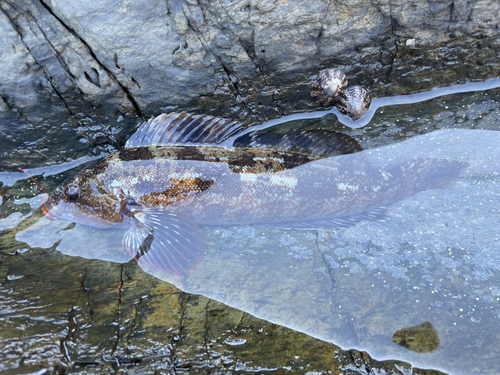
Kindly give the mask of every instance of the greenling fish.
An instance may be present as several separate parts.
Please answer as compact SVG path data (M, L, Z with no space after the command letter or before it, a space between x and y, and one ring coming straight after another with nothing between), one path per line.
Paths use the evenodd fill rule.
M456 178L467 163L430 159L417 159L387 170L379 170L363 162L361 149L358 143L349 136L326 130L294 131L280 137L265 130L253 130L242 123L209 116L180 113L159 115L142 124L123 149L93 162L75 175L67 179L48 196L42 207L45 214L100 228L124 225L127 229L122 242L127 251L139 262L174 274L187 275L204 253L203 235L198 229L198 225L263 224L283 228L307 229L348 227L362 220L383 220L386 216L384 206L420 191L443 186Z

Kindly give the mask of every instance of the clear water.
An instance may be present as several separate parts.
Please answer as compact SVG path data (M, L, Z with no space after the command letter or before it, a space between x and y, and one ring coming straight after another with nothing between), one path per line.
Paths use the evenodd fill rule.
M398 106L377 114L366 127L350 131L367 150L344 159L364 157L374 168L385 169L416 158L431 158L463 161L470 164L458 180L444 188L424 191L389 206L389 218L385 223L365 221L349 229L306 231L285 230L261 226L224 226L203 228L209 238L207 252L201 264L186 278L145 270L187 292L204 295L259 317L337 344L344 348L364 349L375 359L401 359L415 366L437 369L455 374L494 373L500 366L498 339L500 332L500 134L500 92L497 88L486 93L432 99L423 106ZM32 184L21 174L4 172L0 177L8 197L1 208L0 230L14 231L20 252L56 246L62 254L116 262L127 262L131 258L121 247L122 230L99 230L60 220L51 220L40 215L41 196L27 186ZM427 353L418 353L393 344L393 334L403 328L429 321L438 333L440 343L437 350ZM63 180L76 163L35 170L34 175L46 171L44 183L54 186ZM324 120L317 125L305 123L300 126L342 126L331 119ZM298 115L291 119L295 121L308 116ZM12 280L23 274L8 274Z
M378 98L373 98L369 109L359 120L353 120L349 117L342 114L334 107L328 111L321 111L305 114L295 114L281 117L281 118L269 121L252 129L266 128L297 120L314 119L325 117L330 114L334 114L339 122L344 125L351 128L362 128L369 124L379 109L383 107L410 104L414 104L428 101L432 99L454 94L482 91L494 89L500 87L500 78L497 77L483 82L473 82L445 87L435 88L432 90L409 95Z

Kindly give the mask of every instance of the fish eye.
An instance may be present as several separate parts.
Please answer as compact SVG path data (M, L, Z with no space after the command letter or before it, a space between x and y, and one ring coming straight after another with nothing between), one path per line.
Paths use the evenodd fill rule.
M80 190L79 186L75 183L69 183L67 186L66 190L66 194L69 200L74 201L76 201L80 196Z

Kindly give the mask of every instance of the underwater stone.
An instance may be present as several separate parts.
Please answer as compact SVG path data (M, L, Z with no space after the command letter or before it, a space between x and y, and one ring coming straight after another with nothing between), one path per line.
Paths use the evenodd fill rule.
M360 86L351 86L341 93L338 101L335 107L343 114L350 117L354 120L358 120L362 116L370 109L371 99L367 90Z
M314 84L311 90L311 96L317 101L322 104L332 104L339 100L340 95L347 87L348 82L345 73L338 69L327 69L320 71L317 81Z
M439 348L440 341L437 333L432 324L428 322L425 322L420 325L401 329L395 332L393 336L393 342L412 351L419 353L425 353L434 351Z

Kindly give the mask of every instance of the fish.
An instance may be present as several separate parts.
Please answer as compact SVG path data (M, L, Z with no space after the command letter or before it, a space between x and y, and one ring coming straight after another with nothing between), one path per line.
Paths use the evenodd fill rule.
M211 116L183 113L162 114L141 124L122 149L94 161L64 181L46 197L41 209L47 215L98 228L124 227L123 246L141 266L149 266L175 275L186 276L200 262L205 251L205 237L199 226L258 224L288 229L346 228L365 220L384 221L387 217L387 205L424 190L448 186L468 164L449 160L417 159L384 170L370 165L365 159L362 147L350 136L325 129L293 131L280 136L266 129L255 130L240 122Z

